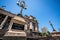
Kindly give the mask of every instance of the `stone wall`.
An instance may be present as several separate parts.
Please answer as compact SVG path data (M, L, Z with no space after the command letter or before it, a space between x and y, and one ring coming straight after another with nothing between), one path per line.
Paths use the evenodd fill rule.
M4 37L3 40L26 40L26 38L22 37Z

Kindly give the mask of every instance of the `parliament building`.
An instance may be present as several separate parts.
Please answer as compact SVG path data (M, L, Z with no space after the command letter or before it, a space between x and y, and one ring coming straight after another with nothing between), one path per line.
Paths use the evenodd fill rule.
M6 10L2 8L0 8L0 40L60 40L60 32L53 32L47 35L48 36L43 36L39 35L42 33L39 32L39 28L37 19L31 15L30 16L26 15L24 16L17 14L19 15L17 15ZM24 1L21 6L23 8L24 8L24 4L23 6ZM18 0L18 2L19 2L19 1ZM19 4L18 3L18 5L19 5Z
M5 10L1 8L0 9L0 39L7 40L26 40L26 37L28 39L32 38L36 38L33 40L38 39L38 31L39 33L38 27L38 23L35 17L31 16L24 15L26 16L22 17L24 16L21 17L14 14Z

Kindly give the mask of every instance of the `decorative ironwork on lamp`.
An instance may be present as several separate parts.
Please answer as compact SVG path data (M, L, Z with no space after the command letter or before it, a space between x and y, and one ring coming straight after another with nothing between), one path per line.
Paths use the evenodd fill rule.
M25 1L24 0L20 2L20 0L18 0L17 3L18 6L21 7L20 12L18 15L18 16L22 16L22 13L23 9L27 9L25 6Z

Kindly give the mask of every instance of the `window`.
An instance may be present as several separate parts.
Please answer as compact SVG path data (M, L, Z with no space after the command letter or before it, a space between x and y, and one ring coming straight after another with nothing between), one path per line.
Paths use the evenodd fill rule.
M6 15L4 15L0 13L0 25L4 19Z
M24 30L24 25L15 23L13 23L12 28L13 29L20 30Z
M8 18L4 25L3 26L2 30L3 29L8 29L9 25L10 25L11 17L8 16Z

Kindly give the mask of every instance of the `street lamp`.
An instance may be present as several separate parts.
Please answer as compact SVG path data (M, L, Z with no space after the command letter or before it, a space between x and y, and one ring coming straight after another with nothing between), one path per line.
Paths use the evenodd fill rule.
M20 12L18 15L18 16L22 16L22 13L23 9L27 9L25 6L25 1L21 1L20 3L20 0L18 0L17 3L18 6L21 7Z
M54 32L55 31L56 31L54 28L52 23L51 22L50 20L49 22Z

